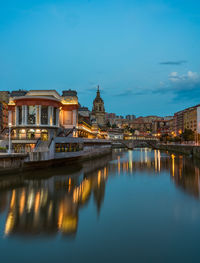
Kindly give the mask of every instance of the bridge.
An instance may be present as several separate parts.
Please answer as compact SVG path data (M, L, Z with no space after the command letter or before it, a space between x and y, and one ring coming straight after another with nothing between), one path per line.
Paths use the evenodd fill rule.
M119 140L113 140L112 142L112 146L117 148L124 147L130 149L138 148L143 147L147 147L156 148L156 146L159 141L157 138L153 137L135 137L135 138L123 140L117 139Z

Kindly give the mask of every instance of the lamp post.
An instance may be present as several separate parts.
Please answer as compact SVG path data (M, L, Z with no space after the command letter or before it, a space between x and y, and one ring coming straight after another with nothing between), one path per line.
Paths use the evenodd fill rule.
M11 111L9 111L8 121L9 131L9 143L8 154L11 154Z

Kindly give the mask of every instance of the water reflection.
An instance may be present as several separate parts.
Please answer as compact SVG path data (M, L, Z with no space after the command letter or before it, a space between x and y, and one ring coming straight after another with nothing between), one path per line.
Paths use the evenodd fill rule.
M1 177L0 182L0 215L5 212L6 216L4 231L5 236L14 235L54 235L58 232L66 236L75 236L78 228L79 214L80 209L86 205L90 200L94 200L97 210L97 214L99 214L104 200L105 190L106 184L109 177L125 175L139 176L143 175L152 176L157 176L165 173L169 174L172 181L177 187L195 198L199 198L200 194L200 183L199 176L200 174L198 164L180 155L162 153L158 150L153 150L147 149L138 149L134 151L113 151L113 155L94 161L86 162L76 169L64 167L43 171L30 172L17 176Z

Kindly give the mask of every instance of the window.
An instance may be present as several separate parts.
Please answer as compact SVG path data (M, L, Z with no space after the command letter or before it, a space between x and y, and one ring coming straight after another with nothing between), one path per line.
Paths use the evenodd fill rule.
M43 125L47 125L48 123L48 106L42 106L41 109L41 124Z
M48 139L48 131L46 130L42 130L41 133L41 140L43 141L47 141Z
M56 125L56 110L57 110L54 106L53 111L53 125Z
M26 130L25 129L21 129L20 131L19 129L19 139L26 139Z
M27 123L30 124L36 124L36 106L28 106L27 117Z
M21 125L22 123L22 106L19 106L18 109L18 124Z
M81 149L79 145L80 144L73 143L75 144L71 143L56 143L55 146L55 152L59 153L60 152L73 152L80 151Z
M35 130L31 129L29 131L28 129L27 135L28 139L35 139Z

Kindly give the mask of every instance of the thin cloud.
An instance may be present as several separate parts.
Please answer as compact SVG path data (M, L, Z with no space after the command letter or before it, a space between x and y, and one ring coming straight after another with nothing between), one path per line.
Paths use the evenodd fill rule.
M200 75L196 72L189 71L185 74L180 75L178 72L171 72L168 77L168 83L164 86L159 88L152 91L153 94L163 94L170 93L174 95L174 101L181 100L189 100L198 101L200 97Z
M176 101L187 101L189 100L195 102L200 102L200 74L196 72L189 71L185 74L180 74L177 72L171 72L168 77L168 81L164 82L161 82L159 87L154 89L140 89L142 90L134 89L128 89L121 92L122 93L115 94L115 96L120 97L142 96L149 95L147 96L156 95L166 96L170 93L173 97L173 103Z
M178 61L166 61L158 63L161 65L177 65L177 66L187 63L187 61L185 60L182 60Z
M133 89L128 89L120 93L114 95L114 96L123 97L138 96L147 95L145 94L151 93L151 90L147 90L145 89L138 91L133 91Z

